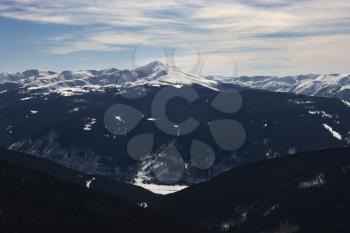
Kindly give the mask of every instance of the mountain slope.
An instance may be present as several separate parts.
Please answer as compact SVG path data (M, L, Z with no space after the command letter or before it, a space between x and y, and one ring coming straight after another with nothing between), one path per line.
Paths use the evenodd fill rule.
M56 94L41 96L34 96L14 89L2 94L0 98L0 146L52 160L71 169L87 173L110 177L125 182L133 182L138 178L144 183L159 183L151 168L157 165L155 157L165 151L168 145L175 145L182 157L184 169L182 178L175 184L190 185L205 181L233 167L247 163L307 151L331 147L348 146L350 126L350 108L338 99L301 96L285 93L277 93L248 89L241 89L231 85L225 87L239 91L243 99L243 105L237 113L231 114L219 111L211 105L220 92L194 84L190 88L198 93L198 98L190 104L180 98L174 98L166 108L169 119L174 122L173 126L191 116L199 122L198 128L190 134L182 136L170 135L159 129L152 114L152 104L158 93L168 86L157 87L144 85L145 95L137 99L125 98L124 94L118 94L118 89L110 88L101 93L90 92L77 96L63 96ZM233 151L223 149L216 144L209 127L209 123L223 119L237 121L244 126L247 137L242 147ZM138 125L126 135L115 135L106 129L104 118L108 109L116 104L126 105L142 113L142 117ZM202 141L214 149L215 162L210 169L199 169L192 165L190 153L191 145L193 139ZM138 135L148 133L155 137L150 159L143 161L136 161L128 154L127 147L130 140ZM175 89L181 91L189 86Z
M121 199L117 199L105 194L96 192L85 188L34 170L19 166L0 160L0 231L6 233L28 233L32 232L45 233L50 232L55 233L70 232L74 233L81 232L119 232L132 233L147 232L151 233L162 232L200 232L197 229L184 225L179 224L160 215L150 209L144 209Z
M349 212L350 204L350 148L338 148L299 154L291 157L285 157L243 166L234 169L221 175L206 183L200 184L174 194L169 195L158 204L163 211L184 221L203 225L213 232L237 232L241 233L256 232L321 232L350 232L350 216Z

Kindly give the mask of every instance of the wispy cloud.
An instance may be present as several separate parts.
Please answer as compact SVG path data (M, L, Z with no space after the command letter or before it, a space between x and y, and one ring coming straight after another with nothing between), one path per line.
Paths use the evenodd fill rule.
M157 43L167 47L175 48L184 44L189 44L199 50L207 56L216 57L228 54L236 58L242 70L248 70L262 66L263 62L271 65L276 73L283 67L293 67L293 63L299 63L297 59L308 57L323 64L318 56L322 54L333 54L350 49L349 44L343 42L350 38L350 2L346 0L331 1L327 0L244 0L231 1L225 0L212 1L206 0L195 0L190 2L182 0L123 1L117 0L87 0L83 1L67 0L56 1L52 0L8 0L0 3L0 16L16 19L48 24L80 25L86 29L77 29L68 35L62 35L52 38L44 39L50 53L66 54L79 51L118 51L142 44L151 45ZM316 63L304 61L312 68ZM188 58L194 51L188 50ZM281 57L285 58L285 63L281 62ZM342 59L348 62L347 58Z

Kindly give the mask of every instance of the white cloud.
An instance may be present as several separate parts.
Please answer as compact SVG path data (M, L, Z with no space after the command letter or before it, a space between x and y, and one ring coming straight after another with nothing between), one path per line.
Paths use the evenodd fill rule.
M116 47L118 46L113 47L101 44L91 42L87 41L73 41L73 42L67 45L53 46L49 48L49 52L56 54L66 54L74 52L85 51L106 51L104 52L113 51L119 51L124 49L121 47Z
M269 72L273 74L278 74L290 72L315 72L332 71L344 72L349 71L348 65L349 59L344 53L349 50L349 44L350 28L350 1L346 0L331 1L327 0L259 0L236 1L220 0L214 2L207 0L195 0L190 2L182 0L123 1L117 0L89 0L81 1L75 0L47 1L33 0L14 0L0 3L0 16L16 19L53 24L82 25L92 30L77 29L68 35L61 35L54 38L43 38L49 52L63 54L81 51L117 51L141 44L160 44L166 47L176 47L185 45L192 45L206 55L211 54L212 60L219 61L224 53L234 57L242 74L262 72ZM182 54L183 59L191 63L190 49L188 55Z

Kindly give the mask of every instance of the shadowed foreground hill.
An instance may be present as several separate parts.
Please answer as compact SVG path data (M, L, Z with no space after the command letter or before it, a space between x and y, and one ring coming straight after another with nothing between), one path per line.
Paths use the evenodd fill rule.
M49 160L10 150L0 148L0 161L6 161L12 164L21 166L48 174L60 179L68 181L82 186L86 185L87 181L90 181L90 188L100 192L106 193L118 198L130 201L136 204L143 202L149 203L159 195L157 195L145 189L131 184L125 183L106 177L97 175L87 174L67 168Z
M209 182L188 188L178 193L167 196L159 205L162 210L181 220L203 225L213 232L232 232L245 233L268 232L286 232L311 233L350 232L350 148L339 148L305 153L247 165L228 171Z
M350 148L338 148L306 153L245 165L229 171L208 182L194 186L177 193L152 199L151 205L165 214L159 215L155 209L143 209L128 201L89 189L77 184L53 177L60 174L62 170L54 171L55 166L50 174L33 170L33 166L39 168L45 163L25 163L18 165L4 161L4 156L0 161L0 231L5 233L48 232L85 232L152 233L165 232L174 233L199 232L195 229L176 223L173 219L191 226L202 225L214 233L224 232L251 233L309 233L313 232L324 233L350 233ZM62 177L71 181L69 173ZM135 189L136 196L143 195ZM22 167L28 164L30 168Z
M47 174L0 160L0 232L7 233L25 233L29 232L44 233L59 233L63 232L68 233L92 232L97 233L106 233L110 232L123 233L160 233L169 232L173 233L192 232L200 232L190 227L181 225L159 215L151 210L138 207L130 202L88 189L82 186L59 179Z

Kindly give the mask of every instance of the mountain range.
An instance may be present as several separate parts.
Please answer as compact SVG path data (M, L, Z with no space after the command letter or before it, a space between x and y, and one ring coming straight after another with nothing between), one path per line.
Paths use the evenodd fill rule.
M197 84L215 89L220 89L221 84L234 84L240 86L279 92L286 92L306 95L310 96L329 97L337 97L350 102L349 92L350 88L350 74L311 74L279 77L275 76L240 76L234 77L212 76L201 76L184 73L178 68L156 61L146 65L132 69L124 70L120 70L113 68L102 70L63 71L58 73L51 71L29 70L19 73L4 73L0 74L0 84L19 84L24 90L31 91L40 91L43 93L50 93L55 92L64 95L73 95L90 91L102 91L103 88L119 86L141 86L145 84L157 86L162 85L186 85Z
M211 76L205 77L211 80L213 80L224 83L229 83L246 87L266 90L278 92L286 92L306 95L310 96L329 97L336 97L348 101L350 100L350 74L309 74L307 75L302 75L278 77L274 76L253 76L227 77Z
M141 86L146 84L154 86L169 85L174 85L178 86L196 84L210 88L214 88L219 84L215 81L207 80L199 76L187 74L174 67L155 61L143 66L129 70L120 70L113 68L98 71L96 70L67 71L57 73L50 71L28 70L21 73L12 74L6 73L0 74L0 84L10 84L18 86L24 91L41 94L58 93L65 96L70 95L75 95L85 93L89 91L95 91L102 92L105 88L118 87L116 88Z
M87 71L54 73L33 70L14 75L3 74L0 83L0 146L47 159L79 172L107 177L111 179L143 186L157 192L166 193L176 191L192 185L206 181L230 169L244 164L302 152L332 147L344 147L350 143L349 103L337 98L325 98L253 89L230 83L210 80L194 75L186 74L175 68L156 62L147 65L131 70L110 69L101 71ZM157 120L153 115L152 104L162 90L169 87L175 92L184 92L190 89L199 96L191 104L182 98L173 98L168 104L165 110L174 130L179 130L178 125L190 116L198 121L198 127L193 132L182 136L169 134L159 129ZM128 106L140 114L139 123L125 135L119 135L112 132L106 126L105 116L109 109L116 105ZM244 141L236 148L223 148L218 143L219 134L214 135L209 123L237 122L244 128ZM135 160L128 152L128 144L136 137L147 134L153 137L153 145L147 145L149 156L141 160ZM239 93L242 99L242 105L233 113L224 112L212 105L228 90ZM178 150L179 156L168 163L177 165L172 174L179 178L170 181L158 176L163 170L157 170L162 155L167 155L173 146ZM203 169L193 162L191 150L198 142L206 145L211 151L212 165ZM125 111L119 110L117 120L128 118ZM234 143L238 136L232 133L226 136ZM229 95L229 104L232 99Z

